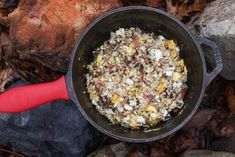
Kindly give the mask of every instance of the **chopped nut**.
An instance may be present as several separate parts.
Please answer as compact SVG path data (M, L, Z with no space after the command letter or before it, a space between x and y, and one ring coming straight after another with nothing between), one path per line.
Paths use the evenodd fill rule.
M126 84L133 85L134 83L134 81L130 79L126 79L125 82Z
M132 111L134 109L132 107L126 104L125 106L124 104L124 109L129 110L127 111Z

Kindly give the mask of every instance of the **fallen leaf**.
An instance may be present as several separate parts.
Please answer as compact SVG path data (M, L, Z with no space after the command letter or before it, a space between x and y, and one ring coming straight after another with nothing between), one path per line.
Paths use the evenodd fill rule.
M13 80L13 72L12 67L11 69L8 65L7 67L4 67L4 69L0 69L0 93L5 91L5 87L7 83Z
M146 5L152 7L158 7L162 5L163 1L164 0L146 0Z
M230 117L232 118L229 118L223 121L219 124L217 126L214 130L215 135L218 137L228 137L232 136L235 132L235 117Z
M154 142L155 143L151 143L151 151L149 157L170 157L170 154L169 156L168 152L160 143Z
M137 150L135 150L131 152L126 155L126 157L147 157L139 151Z
M228 107L232 113L235 113L235 94L234 85L229 85L226 89L227 103Z
M200 146L200 142L199 138L196 134L196 131L194 129L190 129L192 130L182 131L178 133L173 137L170 139L169 143L169 147L171 151L178 154L188 149L192 149L199 148Z
M211 119L216 112L216 110L214 109L206 108L202 108L197 111L197 112L192 118L184 127L183 129L196 128L202 127L204 125Z
M1 0L0 3L0 8L4 8L15 7L17 4L19 0Z
M206 5L207 4L207 0L194 0L193 3L190 4L189 5L187 0L185 0L182 2L178 2L174 5L173 6L172 0L166 0L167 12L175 16L177 16L175 17L181 20L184 17L188 16L192 13L198 12L202 10Z
M0 9L0 24L6 27L9 27L9 23L10 23L8 16L8 12L9 13L6 9Z

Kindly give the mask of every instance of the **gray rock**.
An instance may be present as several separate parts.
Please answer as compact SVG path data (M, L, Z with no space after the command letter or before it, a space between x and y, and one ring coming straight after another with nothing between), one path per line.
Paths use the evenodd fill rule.
M199 18L196 19L192 21L188 24L188 28L192 31L198 35L201 35L210 39L216 42L220 48L222 57L223 64L223 68L221 73L220 74L226 79L231 80L235 80L235 1L233 0L217 0L215 1L210 3L204 10L200 15ZM207 53L205 54L208 59L209 64L213 67L214 65L214 60L213 56L212 56Z
M10 145L14 149L30 156L35 154L39 157L80 157L84 156L94 150L102 142L103 136L100 132L91 126L79 111L75 104L69 101L57 101L42 106L33 110L25 112L14 114L0 114L0 144L5 144ZM18 82L14 85L22 85L22 82Z
M182 155L179 156L182 157L235 157L235 154L224 152L219 152L207 150L189 150L185 151Z

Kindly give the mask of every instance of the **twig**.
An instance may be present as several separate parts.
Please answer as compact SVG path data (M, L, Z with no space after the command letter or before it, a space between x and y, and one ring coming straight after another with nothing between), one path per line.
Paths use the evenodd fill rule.
M1 148L0 147L0 151L7 153L12 154L19 157L25 157L27 156L19 154L15 152L14 152Z
M45 128L44 126L43 134L37 146L37 148L34 154L32 155L35 156L36 156L39 151L40 148L45 137L45 134L47 127L48 129L49 123L46 123Z

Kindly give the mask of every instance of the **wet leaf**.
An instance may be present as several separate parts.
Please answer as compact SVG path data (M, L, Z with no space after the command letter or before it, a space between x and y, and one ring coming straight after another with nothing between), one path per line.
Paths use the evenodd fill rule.
M229 118L223 121L218 125L217 126L215 129L215 135L218 137L229 137L235 133L235 117L230 117L232 118Z
M151 152L149 156L150 157L170 157L170 155L169 155L167 150L159 143L155 142L156 143L152 143L151 146Z
M228 108L229 108L231 112L235 113L235 93L234 86L233 85L229 85L226 90L226 94L227 98Z
M192 118L186 125L184 128L185 129L194 128L198 128L203 126L204 125L212 118L216 111L215 109L205 108L201 108L203 109L199 109L197 112Z
M195 0L190 4L189 5L187 0L184 0L182 3L181 1L177 2L174 6L173 4L173 0L166 0L167 12L175 16L179 19L181 20L184 17L189 16L193 13L201 11L206 5L207 4L207 0Z
M10 23L8 16L8 12L9 14L8 10L4 9L0 9L0 24L6 27L9 27L9 23Z
M2 69L0 69L0 93L5 91L5 87L7 83L13 81L13 72L12 67L11 69L8 65L7 67L5 67Z
M1 0L0 3L0 8L4 8L15 7L17 4L19 0Z
M193 128L193 130L182 131L178 133L173 137L170 139L169 144L170 145L169 147L172 152L177 153L177 154L182 152L188 149L193 149L198 148L200 147L200 143L199 138L196 134L196 132Z

